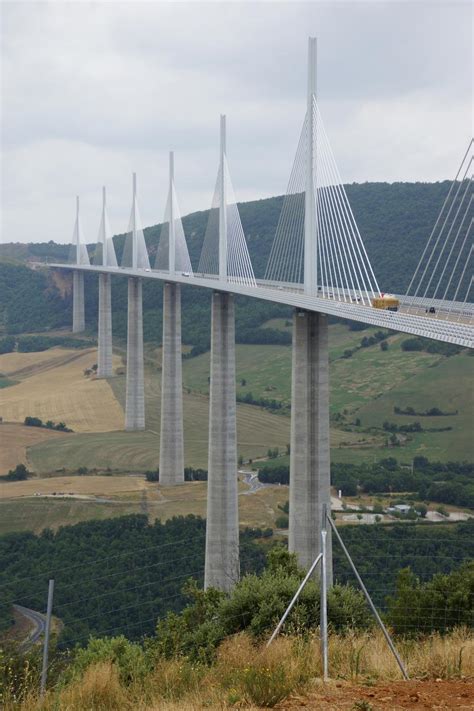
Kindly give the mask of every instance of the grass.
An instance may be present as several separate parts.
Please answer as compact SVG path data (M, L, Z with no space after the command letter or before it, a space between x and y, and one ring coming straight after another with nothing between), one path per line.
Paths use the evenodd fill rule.
M394 450L385 448L385 433L346 432L333 426L331 431L332 461L340 462L374 461L393 454L402 462L409 462L415 454L424 454L433 459L473 459L470 432L473 412L469 386L474 362L465 353L449 358L423 353L401 351L400 344L405 337L397 333L389 337L389 349L383 353L378 345L356 350L350 359L339 358L345 349L356 347L364 335L370 335L371 331L353 332L342 324L330 325L331 411L347 413L346 420L361 419L362 427L380 427L384 420L404 422L414 419L393 415L393 407L410 405L419 410L434 406L460 410L456 417L421 418L424 427L453 426L449 432L415 434L405 445ZM146 352L145 384L147 432L129 433L122 431L125 394L125 377L121 374L108 382L85 379L82 369L96 360L94 349L82 352L54 349L36 354L5 354L0 357L0 368L7 376L21 379L20 384L7 389L0 415L18 420L27 414L62 421L80 433L60 440L26 444L27 452L20 442L17 457L41 473L65 467L75 469L81 466L107 468L122 471L141 471L157 467L159 458L161 363L161 349L149 347ZM242 394L252 392L254 396L289 401L291 384L291 348L287 346L238 345L236 349L237 363L237 391ZM209 353L183 361L185 449L186 465L206 467L208 440L208 399ZM264 457L270 447L284 450L290 438L290 419L253 406L238 404L237 411L238 453L246 459ZM284 319L274 319L267 326L289 330ZM10 461L8 468L19 462Z
M0 475L6 474L11 469L20 463L28 464L27 453L28 448L38 443L44 442L58 443L72 435L42 428L28 427L21 424L4 422L0 424Z
M0 374L0 389L2 389L16 385L18 381L9 378L1 373Z
M44 420L61 421L76 432L87 432L115 430L123 427L123 411L106 381L84 377L84 369L89 368L97 361L96 348L80 352L53 348L54 353L46 351L41 354L21 353L5 354L0 357L0 369L20 380L18 384L5 390L2 396L0 415L5 421L23 422L26 416L35 416ZM44 353L49 354L41 358Z
M146 513L151 521L158 519L164 521L174 516L192 514L205 518L207 503L207 484L203 482L192 482L179 486L162 488L155 484L147 482L143 477L90 475L86 476L58 476L42 479L33 479L23 482L0 483L0 535L12 531L33 531L37 533L46 528L55 529L62 525L70 525L84 520L109 518L132 513ZM255 494L247 495L248 485L239 482L239 519L241 527L274 527L276 517L282 513L278 507L288 499L288 487L270 486L258 490ZM78 498L63 498L58 495L53 497L53 493L74 494ZM38 492L43 496L34 496Z
M396 334L388 337L389 349L383 352L378 345L356 350L351 358L339 358L346 348L354 348L364 335L370 335L371 331L352 332L340 324L330 327L330 405L332 413L345 411L348 421L360 417L362 427L381 427L385 419L401 424L419 419L425 428L451 426L451 431L436 433L427 432L416 434L403 446L395 450L395 454L402 462L410 462L415 454L423 454L433 459L448 460L472 459L474 451L470 434L474 412L470 384L474 373L474 360L465 352L449 358L422 352L404 352L400 346L406 335ZM237 391L241 394L251 392L253 396L289 402L291 387L291 347L284 346L237 345L236 355ZM343 437L334 435L338 431L333 426L332 447L332 460L338 462L351 462L374 461L394 453L383 446L386 438L382 431L378 436L368 433L346 432ZM193 391L208 392L209 354L184 362L183 375L185 386ZM458 410L459 414L454 417L421 418L394 416L393 409L395 405L405 407L409 405L420 411L436 406L443 410ZM355 447L340 447L341 441L354 442L363 438L370 441ZM275 320L275 326L286 321Z
M452 427L452 431L433 433L425 432L413 435L413 440L403 447L403 456L409 459L418 454L423 454L432 459L472 460L474 453L472 434L472 427L474 412L472 390L471 386L474 368L474 359L465 352L456 356L434 361L430 367L422 370L395 389L388 391L375 401L360 408L358 414L363 425L372 426L385 420L401 424L418 421L426 428ZM396 415L393 410L395 406L405 408L410 405L417 412L437 407L444 411L459 411L456 416L426 417Z
M236 344L236 369L237 391L241 395L250 392L256 397L261 397L289 402L291 397L291 346L269 345L258 345ZM183 362L183 385L193 391L208 394L209 390L208 382L210 359L209 352ZM360 332L353 332L341 324L329 326L330 341L329 346L329 358L332 363L341 356L345 349L354 347L360 343L361 336ZM284 326L285 319L274 319L264 324L273 328L283 326L283 330L292 330ZM242 380L246 381L245 385L240 384ZM369 336L372 331L368 330Z
M468 701L470 689L462 680L474 676L474 639L471 631L460 629L443 636L435 634L414 641L396 642L412 682L400 682L400 671L380 632L361 633L351 632L345 635L329 635L329 668L332 681L322 684L320 641L316 637L308 639L285 637L277 638L270 647L253 641L245 633L230 637L221 644L214 664L210 667L192 664L184 657L167 659L154 656L147 661L145 652L135 674L121 676L119 663L107 658L90 664L69 676L69 680L52 687L42 700L38 695L36 679L30 676L23 691L26 698L22 703L5 700L4 711L52 711L56 709L103 711L119 709L126 711L197 711L204 708L221 709L236 707L249 709L270 708L284 701L284 708L356 709L356 705L349 705L359 698L357 708L374 708L366 699L378 696L384 708L402 708L393 704L394 698L406 697L413 703L421 701L424 708L433 708L437 701L443 702L458 692L459 708L463 708L461 699ZM412 708L412 704L403 702L403 708Z
M71 525L84 521L94 519L103 519L140 512L139 505L119 502L112 504L101 504L90 501L33 498L20 500L0 500L0 534L23 531L32 531L37 534L46 528L56 529L64 525Z

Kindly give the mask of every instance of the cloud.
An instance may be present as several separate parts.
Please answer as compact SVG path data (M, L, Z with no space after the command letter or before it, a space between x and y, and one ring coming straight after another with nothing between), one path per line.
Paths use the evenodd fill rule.
M228 156L238 199L250 199L284 192L305 109L307 35L318 35L318 94L327 129L343 178L348 181L383 180L433 180L451 178L471 131L471 64L470 3L353 2L309 3L3 2L2 7L2 178L2 236L7 241L45 240L68 241L74 217L74 195L81 194L88 240L96 237L101 185L108 185L112 227L118 232L125 228L130 207L131 171L138 172L142 218L145 224L161 221L166 195L168 149L176 150L176 177L183 214L209 206L217 167L219 113L228 115Z

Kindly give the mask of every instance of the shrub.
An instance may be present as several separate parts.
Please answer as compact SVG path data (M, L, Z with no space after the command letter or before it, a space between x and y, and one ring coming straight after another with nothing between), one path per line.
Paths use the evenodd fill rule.
M285 516L281 515L283 516L278 516L276 519L276 527L280 529L287 529L289 524L289 520L288 516Z
M76 648L74 658L65 675L66 680L82 678L87 669L93 665L110 663L116 666L121 682L127 685L140 680L150 671L150 663L147 659L142 647L138 644L129 641L122 635L117 637L91 638L86 648Z
M211 588L205 591L200 590L194 580L185 586L185 591L194 601L179 615L171 613L157 624L157 650L167 658L179 655L186 655L194 661L210 662L214 657L218 644L227 636L247 630L254 639L269 637L303 579L305 572L298 567L295 556L281 546L274 546L268 554L268 566L261 575L246 574L237 584L229 596ZM349 586L334 585L328 593L328 620L334 629L345 629L352 626L365 627L370 624L363 595ZM319 626L319 585L312 579L306 585L285 623L284 633L306 632Z

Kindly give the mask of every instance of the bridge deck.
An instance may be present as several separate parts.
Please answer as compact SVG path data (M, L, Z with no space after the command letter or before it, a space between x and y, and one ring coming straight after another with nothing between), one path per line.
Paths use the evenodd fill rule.
M458 305L453 309L450 302L437 302L435 314L425 313L425 306L417 303L412 305L402 298L399 311L393 312L375 309L368 304L344 302L321 296L307 295L296 285L271 286L261 281L254 288L230 279L226 283L218 278L191 276L180 274L170 275L166 272L161 271L87 265L49 264L51 268L78 270L86 272L105 273L184 284L252 297L335 316L376 326L467 347L474 348L474 328L469 322L473 312L466 308L461 311Z

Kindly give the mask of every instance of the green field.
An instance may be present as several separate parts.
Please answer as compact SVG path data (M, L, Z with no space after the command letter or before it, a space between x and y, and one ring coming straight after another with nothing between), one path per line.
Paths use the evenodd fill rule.
M474 416L473 386L474 360L467 351L456 356L437 360L429 367L423 369L396 388L387 391L379 398L362 406L357 412L363 425L374 426L386 419L399 425L415 421L419 421L424 429L452 427L452 431L440 432L426 432L412 434L413 440L400 449L400 459L408 459L417 454L424 454L431 459L448 460L472 460L474 456L473 430ZM447 412L459 411L457 415L432 417L394 414L394 406L404 409L409 406L417 412L428 410L435 407Z
M465 352L451 358L422 352L403 352L399 346L406 336L397 333L388 337L389 349L383 352L378 345L356 350L351 358L340 358L345 349L355 349L364 336L372 334L372 329L354 333L342 324L330 326L331 413L346 413L346 423L360 418L361 426L345 432L334 422L331 433L332 460L347 462L373 461L394 453L401 461L410 461L415 454L424 453L432 459L472 459L473 451L470 434L474 417L471 386L474 362ZM160 403L161 372L159 368L161 352L148 353L145 378L147 432L138 433L116 432L107 433L79 434L60 442L45 442L28 449L28 458L34 470L42 472L61 468L74 469L81 466L107 468L124 471L141 471L157 466L159 457ZM237 344L236 350L237 391L242 395L251 392L254 398L276 399L288 403L291 395L291 346ZM183 361L185 445L186 465L207 467L209 353ZM282 452L289 441L290 418L255 406L238 404L238 451L245 459L263 457L269 448L278 447ZM417 433L395 450L384 447L386 435L383 431L367 433L364 429L381 426L385 419L400 424L419 420L424 428L451 426L451 431L436 433ZM458 410L459 414L452 417L421 418L395 416L393 410L394 405L424 410L436 406L443 410ZM125 399L125 379L123 375L111 379L110 383L117 398L123 406ZM275 319L265 325L288 330L284 319Z
M39 532L45 528L55 529L63 525L71 525L82 521L94 519L102 519L134 513L140 513L140 503L117 502L112 504L98 503L92 501L68 500L56 500L37 498L20 498L0 501L0 534L16 531L30 531Z
M237 392L243 395L251 391L253 396L290 402L291 393L291 346L279 345L258 345L236 344L236 366ZM205 394L209 392L209 376L210 354L206 353L183 362L183 383L185 388ZM362 336L374 332L370 330L362 332L351 332L344 324L330 325L329 332L330 336L329 351L330 362L334 363L346 349L353 348L360 343ZM263 326L291 332L284 319L272 319ZM241 384L242 380L246 381L245 385Z
M17 384L17 381L11 379L4 375L0 373L0 389L6 388L14 385Z
M332 414L345 412L347 421L361 419L361 427L338 437L332 437L332 460L346 462L379 459L394 452L382 446L386 438L381 430L376 446L339 447L340 442L363 438L363 429L375 427L380 428L385 420L399 424L420 421L423 428L453 427L451 431L433 433L427 432L413 434L403 447L396 448L396 455L400 460L409 462L415 454L425 454L433 459L472 459L474 452L471 439L474 410L471 384L474 373L474 361L466 352L447 358L443 356L421 352L406 352L401 349L401 342L408 337L402 333L388 336L389 349L383 352L378 344L356 350L351 358L341 358L342 353L359 345L362 338L373 333L373 328L354 333L342 325L330 326L330 378L331 396L330 405ZM291 395L291 346L284 346L238 344L236 350L237 392L242 395L250 392L254 398L274 399L289 403ZM185 386L194 392L208 393L209 354L205 354L184 362L183 377ZM419 417L397 416L392 412L395 405L401 407L412 406L417 412L437 407L444 411L458 410L458 415L453 417ZM283 319L275 319L265 325L288 330ZM365 434L367 439L373 438L374 434Z

